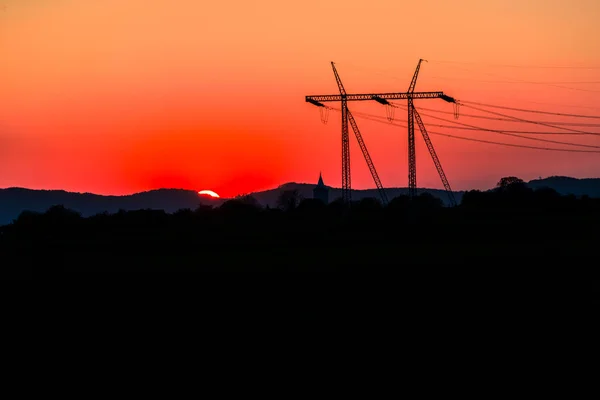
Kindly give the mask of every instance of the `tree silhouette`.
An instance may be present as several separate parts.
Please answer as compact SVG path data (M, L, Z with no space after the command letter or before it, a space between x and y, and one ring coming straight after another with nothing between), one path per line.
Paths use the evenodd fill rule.
M249 194L242 194L244 195L239 195L234 198L233 200L239 203L258 208L262 207L261 206L257 199L255 197Z
M513 187L525 186L525 182L521 179L517 177L511 176L507 176L509 177L505 177L501 178L497 184L497 187L501 189L507 189Z
M295 210L300 203L303 199L298 190L294 189L292 190L285 190L281 192L277 200L277 207L285 211L290 211Z

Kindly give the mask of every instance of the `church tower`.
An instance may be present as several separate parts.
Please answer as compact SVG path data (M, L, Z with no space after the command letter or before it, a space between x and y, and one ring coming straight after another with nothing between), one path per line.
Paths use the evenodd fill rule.
M314 189L313 190L313 197L314 199L318 199L324 202L324 204L328 204L329 202L329 188L326 186L324 184L321 173L320 173L318 182Z

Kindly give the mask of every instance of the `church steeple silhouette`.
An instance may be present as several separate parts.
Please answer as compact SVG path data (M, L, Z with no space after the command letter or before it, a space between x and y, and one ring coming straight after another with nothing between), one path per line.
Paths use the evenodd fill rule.
M317 184L313 190L313 197L314 199L318 199L322 201L326 204L328 204L329 200L329 188L324 184L321 172L320 171L319 176L318 182Z

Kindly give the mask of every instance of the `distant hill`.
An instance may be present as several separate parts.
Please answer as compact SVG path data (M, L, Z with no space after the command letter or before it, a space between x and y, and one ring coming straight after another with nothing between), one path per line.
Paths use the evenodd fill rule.
M588 195L589 197L600 198L600 178L586 178L580 179L562 176L553 176L548 178L532 180L527 183L528 186L533 189L537 189L547 187L555 190L562 195L567 195L571 194L580 197L578 196Z
M20 188L0 189L0 226L10 223L24 210L39 212L44 212L53 205L61 205L79 212L85 217L104 212L114 213L122 209L127 211L142 209L162 209L169 213L186 208L195 209L201 204L212 204L216 206L220 205L223 201L222 199L213 199L198 195L195 191L176 189L162 189L121 196L107 196L88 193L76 193L59 190L36 190Z
M251 193L262 205L268 205L272 207L276 206L278 197L281 192L285 190L297 190L303 198L312 198L315 184L299 183L292 182L281 185L277 188L259 192ZM358 190L352 189L352 200L359 200L371 197L380 198L378 190L374 189ZM433 189L419 188L418 193L428 193L441 199L447 205L449 205L449 200L445 191L438 189ZM388 200L401 195L408 195L408 188L385 188ZM332 201L342 196L342 192L340 188L335 188L327 186L329 189L329 201ZM458 204L460 203L464 191L458 191L453 193Z
M120 210L161 209L171 213L184 208L195 209L201 204L221 205L226 199L213 199L205 197L201 197L194 191L179 189L162 189L121 196L109 196L86 193L77 193L58 190L36 190L20 188L0 189L0 225L10 224L23 211L44 212L52 206L60 205L79 212L85 217L104 212L114 213ZM314 184L298 183L287 183L277 188L259 192L249 193L263 206L276 207L279 195L285 190L298 190L301 196L312 199ZM368 197L379 197L378 191L374 189L352 191L353 201ZM406 188L391 188L386 190L389 199L409 192ZM445 192L441 190L431 189L420 189L419 192L427 192L448 202ZM335 188L330 188L329 200L332 201L341 196L341 189ZM456 200L460 202L463 192L455 192Z
M20 188L0 189L0 225L10 224L24 210L44 212L53 205L61 205L79 212L85 217L104 212L114 213L120 210L161 209L171 213L184 208L195 209L201 204L221 205L226 199L213 199L199 196L195 191L176 189L162 189L121 196L107 196L88 193L76 193L59 190L36 190ZM527 182L528 186L534 189L549 187L564 195L571 194L578 196L586 195L600 198L600 178L580 179L556 176ZM296 190L305 198L313 198L313 184L291 182L269 190L251 193L262 206L276 207L279 194L285 190ZM352 190L353 201L369 197L379 198L378 190L374 189ZM428 193L439 198L448 206L449 202L445 191L438 189L419 189L419 193ZM408 188L386 188L388 199L408 194ZM330 187L329 198L331 202L341 196L341 189ZM459 204L465 191L458 191L453 194Z
M572 194L579 197L585 195L592 197L600 198L600 178L585 178L581 179L568 177L556 176L546 178L533 180L526 183L531 189L548 188L552 188L562 195L567 195ZM291 182L274 189L252 193L252 195L263 205L275 206L279 195L284 190L297 190L305 198L312 198L315 184L297 183ZM377 189L358 190L352 189L352 200L358 200L369 197L380 198ZM445 191L440 189L419 188L417 193L428 193L441 199L445 205L449 205L449 200ZM389 199L402 195L408 195L408 188L386 188L385 190ZM341 189L329 187L329 200L332 201L337 198L341 197ZM457 203L460 203L463 195L466 191L453 191Z

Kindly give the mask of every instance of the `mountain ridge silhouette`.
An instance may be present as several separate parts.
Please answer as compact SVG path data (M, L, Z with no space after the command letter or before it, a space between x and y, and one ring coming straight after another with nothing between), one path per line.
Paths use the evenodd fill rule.
M158 189L140 192L128 195L104 195L89 193L70 192L63 190L32 189L13 187L0 190L0 225L10 224L22 211L44 212L54 205L60 205L78 212L85 217L105 212L114 213L120 210L161 209L169 213L182 209L196 209L200 204L218 206L232 198L212 198L199 195L196 191L183 189ZM546 187L556 190L559 194L568 195L596 197L600 198L600 178L575 178L563 176L554 176L546 178L533 180L526 182L527 186L536 189ZM303 198L313 198L312 189L316 187L314 183L303 183L289 182L272 189L249 193L263 206L276 207L279 195L286 190L296 190ZM352 200L359 200L369 197L380 198L377 189L352 189ZM418 193L428 193L441 199L446 206L449 202L446 193L441 189L419 188ZM408 195L408 188L385 188L389 199L402 195ZM330 202L341 196L341 189L327 186L330 190L329 196ZM456 201L460 202L465 191L453 191Z

